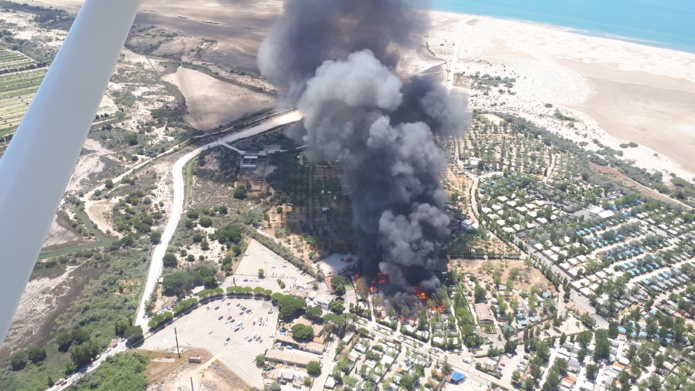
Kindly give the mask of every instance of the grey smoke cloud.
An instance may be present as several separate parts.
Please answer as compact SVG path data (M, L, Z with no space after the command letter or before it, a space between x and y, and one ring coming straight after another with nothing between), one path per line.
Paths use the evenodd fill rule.
M259 66L264 76L287 91L287 99L305 115L303 128L294 130L291 136L309 145L307 153L311 159L339 160L342 164L344 185L351 189L353 220L360 257L367 272L382 271L398 289L411 290L414 283L431 290L438 288L438 281L433 273L439 263L437 242L447 235L449 219L444 210L446 195L440 184L441 175L446 168L446 159L434 139L462 134L467 124L466 105L453 101L437 82L429 78L399 76L395 73L400 61L399 53L417 48L429 24L424 13L402 6L402 2L393 0L285 0L285 12L276 22L259 52Z

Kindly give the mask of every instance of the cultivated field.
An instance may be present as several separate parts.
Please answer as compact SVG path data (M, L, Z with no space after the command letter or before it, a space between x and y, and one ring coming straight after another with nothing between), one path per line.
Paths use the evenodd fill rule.
M13 131L17 128L35 94L47 71L45 68L36 69L38 63L31 58L19 52L5 48L0 45L0 135L4 135Z

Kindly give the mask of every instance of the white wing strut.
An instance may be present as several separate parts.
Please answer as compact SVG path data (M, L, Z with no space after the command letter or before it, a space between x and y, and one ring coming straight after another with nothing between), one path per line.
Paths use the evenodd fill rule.
M0 163L0 341L4 341L8 329L76 163L85 140L140 4L141 0L86 0L62 46Z

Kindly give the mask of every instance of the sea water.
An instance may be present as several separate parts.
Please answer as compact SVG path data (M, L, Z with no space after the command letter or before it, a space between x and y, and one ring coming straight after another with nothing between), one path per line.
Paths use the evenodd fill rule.
M430 8L436 10L526 21L567 28L574 32L623 40L654 46L662 47L695 53L695 0L431 0Z

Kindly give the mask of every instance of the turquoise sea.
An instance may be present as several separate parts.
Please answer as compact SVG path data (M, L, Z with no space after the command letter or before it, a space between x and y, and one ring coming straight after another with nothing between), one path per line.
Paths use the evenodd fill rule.
M431 0L430 8L437 10L525 21L567 28L574 32L623 40L654 46L695 53L695 0Z

